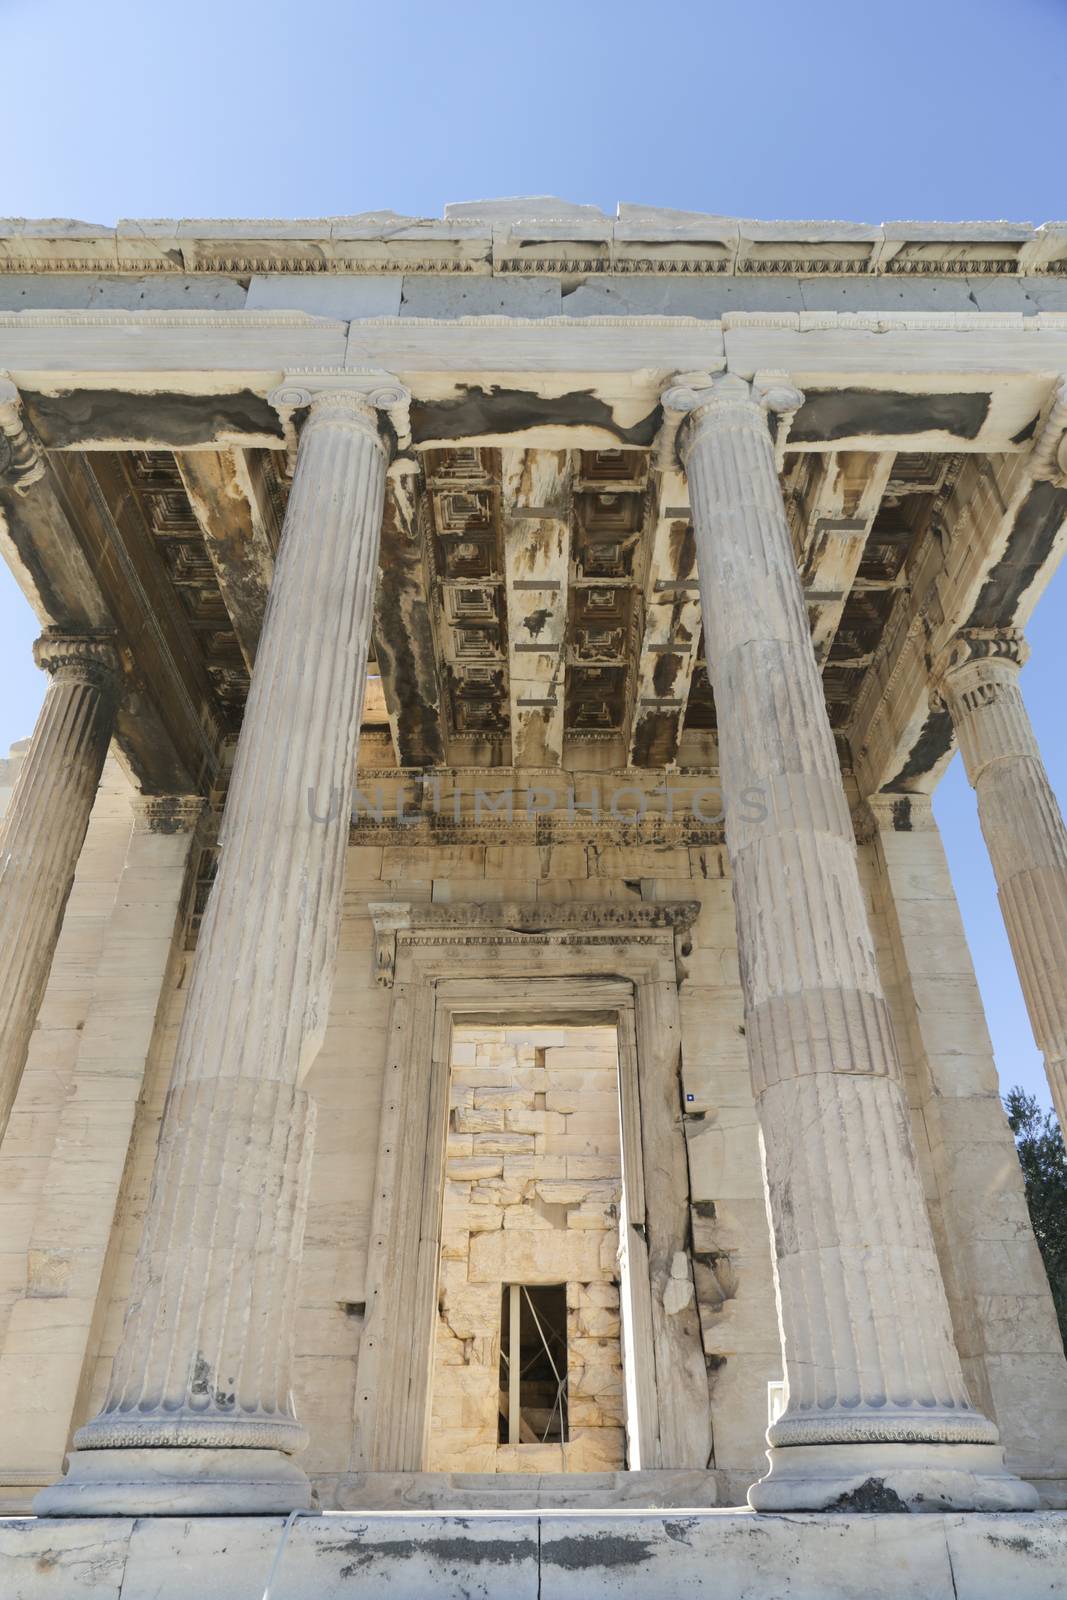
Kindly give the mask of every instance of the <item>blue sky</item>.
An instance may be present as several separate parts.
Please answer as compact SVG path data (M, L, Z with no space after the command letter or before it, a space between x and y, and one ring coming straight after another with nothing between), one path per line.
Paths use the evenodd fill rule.
M527 5L488 0L302 0L183 0L181 6L133 0L0 0L5 142L0 212L13 216L70 216L111 225L120 216L315 216L381 209L435 216L448 200L547 192L613 209L618 199L763 218L1060 220L1067 217L1063 117L1067 94L1067 0L803 0L678 0L671 6L616 0L543 0ZM1003 1082L1021 1081L1047 1100L968 787L956 759L936 802L988 1013ZM1029 629L1034 655L1022 682L1057 792L1067 796L1062 704L1067 672L1067 575L1060 572ZM35 621L5 570L0 567L0 750L31 731L44 686L29 659Z

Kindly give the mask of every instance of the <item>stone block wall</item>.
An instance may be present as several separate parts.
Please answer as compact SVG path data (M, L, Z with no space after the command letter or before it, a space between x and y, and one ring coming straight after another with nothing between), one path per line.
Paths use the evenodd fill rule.
M454 1034L436 1344L432 1386L431 1471L540 1472L620 1470L627 1463L621 1346L618 1215L622 1186L616 1033L612 1027L488 1027L457 1027ZM566 1443L499 1444L502 1285L507 1284L566 1284L569 1437Z
M352 1470L356 1377L366 1298L365 1279L392 993L377 985L371 903L698 901L700 906L680 987L680 1084L688 1149L694 1272L710 1376L715 1465L733 1502L762 1469L768 1392L782 1372L755 1109L749 1084L730 877L724 848L574 839L554 843L356 842L349 847L339 956L327 1039L305 1082L319 1113L296 1331L294 1392L311 1440L304 1464L318 1482ZM1049 1400L1063 1361L1030 1313L1046 1295L1027 1229L1010 1140L1005 1143L979 1001L961 943L952 888L917 828L896 838L893 877L873 844L860 851L865 887L909 1089L916 1142L968 1377L1004 1426L1013 1460L1050 1484L1062 1464L1062 1411ZM30 1250L48 1169L66 1160L60 1124L130 835L131 816L127 778L109 763L0 1168L0 1332L33 1281ZM470 1258L493 1285L493 1325L499 1320L499 1289L523 1249L528 1264L563 1234L582 1262L541 1280L596 1285L586 1306L573 1290L574 1340L600 1337L618 1271L609 1229L573 1224L555 1231L535 1207L565 1203L538 1193L536 1184L608 1182L619 1175L588 1168L589 1116L600 1117L592 1086L577 1106L523 1083L545 1103L494 1104L477 1090L508 1089L508 1083L458 1080L478 1063L457 1064L457 1086L474 1092L454 1135L453 1161L476 1160L475 1139L517 1144L476 1154L495 1166L483 1179L452 1166L448 1184L471 1184L462 1206L500 1214L499 1227L470 1229ZM97 1409L121 1328L191 958L179 951L162 994L111 1238L72 1410L48 1377L42 1340L0 1347L10 1388L30 1422L35 1408L44 1422L18 1445L19 1462L30 1461L29 1444L48 1433L50 1461L69 1432ZM523 1169L540 1137L548 1166L536 1177ZM594 1216L602 1197L567 1203L569 1216ZM549 1150L548 1139L578 1141ZM455 1264L445 1253L443 1283Z
M27 1061L0 1154L0 1364L5 1396L5 1419L0 1434L0 1510L25 1510L34 1492L60 1471L71 1421L71 1402L83 1381L87 1334L101 1282L101 1262L87 1247L87 1237L102 1226L106 1239L118 1181L111 1185L108 1168L125 1161L124 1131L100 1112L108 1088L95 1073L78 1072L133 824L131 783L116 761L107 761L65 914L48 985L31 1039ZM25 745L0 764L0 815L11 797ZM115 1056L122 1055L124 1018L112 1018ZM117 1148L99 1151L93 1142L109 1136ZM127 969L136 981L136 960Z

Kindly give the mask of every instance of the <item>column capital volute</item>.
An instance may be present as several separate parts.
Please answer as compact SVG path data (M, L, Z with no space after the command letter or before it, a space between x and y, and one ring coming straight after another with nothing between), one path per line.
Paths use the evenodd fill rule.
M943 707L952 692L968 688L971 683L997 674L997 669L1005 670L1011 675L1017 673L1028 660L1029 648L1021 629L1013 626L1000 628L962 628L937 655L930 666L931 701L935 708Z
M402 382L386 370L373 368L329 369L291 369L268 396L269 402L290 421L297 412L306 413L300 429L302 433L319 422L347 422L365 432L372 432L385 448L379 429L379 413L384 413L392 426L398 448L404 449L410 441L410 392Z
M728 372L713 373L703 371L676 374L661 395L665 426L672 424L676 432L678 453L683 462L695 439L705 426L740 415L760 422L770 413L789 420L803 402L803 394L784 372L759 372L750 380Z
M26 428L22 412L22 404L18 389L7 373L0 371L0 483L12 484L22 491L42 476L45 470L43 453Z
M1035 479L1051 480L1062 487L1067 485L1067 375L1063 375L1058 383L1047 418L1036 438L1030 456L1030 471Z
M76 633L59 628L48 628L33 644L34 663L54 680L92 685L104 694L117 697L122 683L121 660L112 635L99 632Z

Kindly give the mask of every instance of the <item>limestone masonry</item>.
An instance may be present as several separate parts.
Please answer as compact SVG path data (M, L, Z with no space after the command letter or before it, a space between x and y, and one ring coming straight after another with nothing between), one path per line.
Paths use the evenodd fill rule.
M42 629L35 657L49 681L37 728L0 766L0 1590L24 1600L179 1597L184 1571L211 1600L322 1595L773 1595L942 1596L1067 1595L1067 1368L930 795L959 744L973 789L1012 949L1059 1118L1067 1120L1067 836L1024 705L1025 626L1067 543L1067 225L760 223L622 205L617 215L537 196L450 206L441 222L378 214L310 222L0 222L0 542Z

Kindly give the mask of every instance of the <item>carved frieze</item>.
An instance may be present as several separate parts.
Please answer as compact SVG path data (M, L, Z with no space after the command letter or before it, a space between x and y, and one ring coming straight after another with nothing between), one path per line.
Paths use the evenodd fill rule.
M674 942L676 957L689 955L691 930L701 910L699 901L621 903L617 902L511 903L471 902L416 905L406 902L371 902L367 908L375 933L374 963L377 983L391 988L394 980L398 942L427 945L611 944L621 939L638 944L660 943L668 934Z

